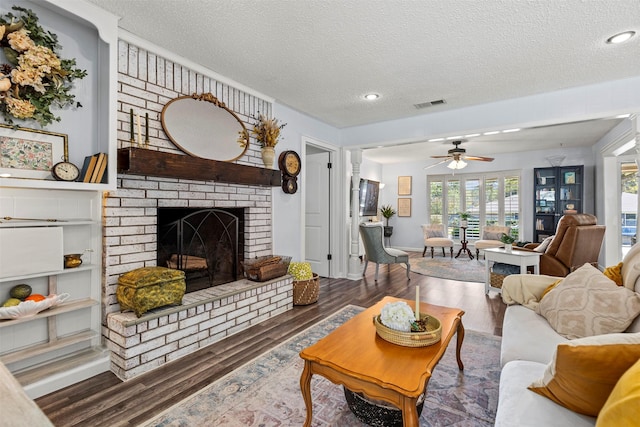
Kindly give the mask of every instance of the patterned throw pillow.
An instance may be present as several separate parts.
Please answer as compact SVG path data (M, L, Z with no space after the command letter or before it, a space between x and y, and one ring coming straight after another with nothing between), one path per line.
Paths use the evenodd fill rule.
M528 388L533 391L573 411L594 417L598 415L618 381L629 368L633 366L640 357L640 333L619 333L608 334L578 339L559 344L551 361L544 372L543 377L533 382ZM613 423L606 426L620 426L628 424L617 424Z
M484 231L483 234L483 240L496 240L500 241L501 238L504 233L502 232L496 232Z
M619 287L596 268L589 264L585 264L566 277L542 299L536 308L536 312L546 318L552 328L558 333L566 338L571 339L610 333L623 332L640 313L640 295L624 287Z
M430 238L440 238L444 237L444 235L441 229L427 229L427 237Z
M305 280L309 280L313 278L312 268L309 262L290 262L288 269L288 274L292 275L296 281Z

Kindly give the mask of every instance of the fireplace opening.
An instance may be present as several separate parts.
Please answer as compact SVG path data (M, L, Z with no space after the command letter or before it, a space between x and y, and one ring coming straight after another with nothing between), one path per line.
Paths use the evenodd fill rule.
M157 265L181 270L185 272L187 293L230 282L236 281L242 275L241 264L244 252L244 208L215 208L211 209L177 208L158 208L158 234Z

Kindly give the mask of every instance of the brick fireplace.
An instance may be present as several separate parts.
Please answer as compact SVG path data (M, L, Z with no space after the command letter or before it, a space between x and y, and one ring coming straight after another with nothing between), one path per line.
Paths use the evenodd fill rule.
M150 175L119 174L117 190L104 195L103 206L104 235L103 328L105 343L111 351L111 369L119 377L126 380L190 353L292 308L292 278L286 276L262 283L241 279L185 294L183 305L154 310L138 318L131 312L121 312L116 297L117 280L120 275L137 268L158 265L158 210L180 208L201 210L216 209L242 210L243 214L241 253L241 258L246 259L272 254L271 197L272 187L262 185L240 184ZM149 146L145 149L173 153L181 153L165 136L160 123L161 108L171 99L186 94L211 92L224 102L251 128L250 118L261 112L270 114L270 103L186 68L179 64L120 40L119 45L119 148L129 146L129 109L149 114ZM236 163L263 168L257 147L252 139L249 151Z

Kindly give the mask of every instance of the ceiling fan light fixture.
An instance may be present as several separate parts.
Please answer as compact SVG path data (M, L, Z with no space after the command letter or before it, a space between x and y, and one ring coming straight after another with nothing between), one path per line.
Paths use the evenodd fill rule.
M635 31L627 31L615 35L608 38L606 42L608 44L617 44L624 43L635 35Z
M467 166L467 163L462 160L453 160L446 166L450 169L457 170L462 169Z

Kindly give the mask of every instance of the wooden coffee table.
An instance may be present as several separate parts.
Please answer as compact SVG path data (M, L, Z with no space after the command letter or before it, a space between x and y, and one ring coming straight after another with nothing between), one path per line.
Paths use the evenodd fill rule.
M388 303L403 300L391 297L386 297L379 302L351 319L315 344L303 350L300 354L305 364L300 380L300 384L307 411L304 426L310 426L312 419L312 406L311 379L313 374L318 374L354 392L359 392L371 399L383 400L397 406L402 412L403 426L418 426L417 400L425 391L432 371L442 357L453 335L457 333L456 357L459 369L463 369L460 352L464 336L464 329L461 319L465 312L459 309L420 303L420 310L439 319L442 325L442 337L440 341L430 346L413 348L390 343L377 336L373 318L380 313L383 306ZM406 301L414 309L415 301Z

